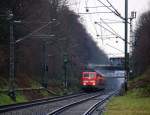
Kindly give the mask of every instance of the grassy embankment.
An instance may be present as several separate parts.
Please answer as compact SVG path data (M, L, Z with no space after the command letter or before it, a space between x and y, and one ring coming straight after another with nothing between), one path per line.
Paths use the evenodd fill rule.
M104 112L104 115L150 115L150 80L149 76L150 74L150 70L138 78L135 79L131 81L130 80L129 87L130 90L123 96L114 97L108 104L106 108L106 112Z
M48 86L48 90L43 89L35 90L30 90L16 91L16 101L13 101L8 95L8 80L4 79L5 77L0 76L0 106L3 105L12 104L16 103L25 102L37 99L49 97L60 96L78 91L78 87L71 87L65 90L63 86L57 81L51 81ZM41 84L38 82L28 77L22 77L21 79L17 79L16 83L16 87L17 89L20 88L22 89L25 88L37 89L41 87Z
M0 77L0 105L13 104L14 103L25 102L28 100L26 98L22 93L18 92L16 94L16 98L17 96L16 101L16 102L11 99L8 95L8 92L4 90L8 89L8 83L6 79L3 78L5 77Z
M24 91L22 90L16 91L16 101L12 100L10 97L9 95L8 97L8 85L9 87L8 80L4 77L0 76L0 106L3 105L18 103L30 101L34 99L34 98L36 99L44 97L47 97L51 95L45 90L34 90ZM17 82L16 86L17 90L19 88L23 89L21 88L38 88L42 86L37 82L31 79L26 80L25 78L23 81L20 81L19 79L18 83L19 81L19 85ZM28 84L30 85L25 85Z

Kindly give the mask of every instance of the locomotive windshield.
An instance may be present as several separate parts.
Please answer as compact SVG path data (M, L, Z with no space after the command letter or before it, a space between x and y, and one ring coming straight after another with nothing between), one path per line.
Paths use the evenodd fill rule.
M92 78L95 77L95 73L84 73L83 77L88 77Z

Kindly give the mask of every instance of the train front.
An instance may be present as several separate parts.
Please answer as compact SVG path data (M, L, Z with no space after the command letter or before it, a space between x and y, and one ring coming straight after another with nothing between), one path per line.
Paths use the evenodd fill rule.
M93 73L93 71L91 72L87 71L89 72L82 72L81 83L80 83L83 90L87 90L100 89L104 89L105 87L105 81L104 77L100 74L94 71Z
M96 72L82 72L81 83L82 90L83 89L92 89L97 87L97 83Z

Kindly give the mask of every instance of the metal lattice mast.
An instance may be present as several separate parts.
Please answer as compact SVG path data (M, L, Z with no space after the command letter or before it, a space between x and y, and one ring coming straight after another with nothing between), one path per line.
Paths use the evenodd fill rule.
M9 88L9 92L10 98L11 96L13 100L16 100L15 91L15 39L13 35L13 24L14 26L13 18L13 14L11 10L9 13L9 18L10 26L9 30L10 28L10 58L9 62L10 60L9 64L10 62L9 73L9 77L10 81Z
M127 83L128 75L128 0L125 0L125 64L126 78L126 83ZM127 90L127 84L125 86Z

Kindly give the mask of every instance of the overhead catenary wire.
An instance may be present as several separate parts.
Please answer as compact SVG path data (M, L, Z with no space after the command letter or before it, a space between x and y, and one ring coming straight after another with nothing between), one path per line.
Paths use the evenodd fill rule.
M19 19L18 21L14 21L14 23L21 24L45 24L49 23L45 21L46 22L42 21L26 21L22 20L20 21Z
M96 25L93 25L93 21L91 15L89 15L89 18L93 26L95 30L96 36L98 34L97 31L96 27L94 26Z
M116 20L106 19L102 18L105 22L105 23L109 24L113 24L117 23L122 24L120 23L124 24L125 22L126 21Z
M100 11L102 12L80 12L77 14L94 14L107 13L111 13L113 12L109 12L103 11L105 12Z
M121 53L108 53L106 54L110 56L108 57L113 57L111 56L116 57L116 55L120 55L125 54L123 52Z
M99 37L101 40L103 45L104 41L104 38L102 37L103 35L103 28L100 28L100 37ZM97 4L95 0L94 4L95 2L95 6L97 6ZM99 7L97 7L96 10L97 12L99 8ZM98 14L99 17L102 15ZM103 5L101 5L104 7L107 7ZM109 7L111 6L106 6ZM101 6L101 8L102 8L102 7ZM101 23L100 22L100 24L101 24Z
M123 18L120 14L119 15L117 10L117 12L113 9L112 11L111 7L109 7L100 0L96 0L98 1L108 9L117 16L124 20L125 20L124 17Z
M88 4L88 0L85 0L85 3L86 11L88 11L87 8Z
M46 27L53 22L51 21L48 22L48 23L44 25L33 31L27 35L18 39L17 41L16 39L16 43L18 43L28 38L34 34L38 32Z
M98 8L105 7L107 6L87 6L87 7L84 8ZM112 6L108 6L107 7L111 7Z
M122 23L123 24L125 19L126 18L122 17L118 10L113 6L110 0L104 0L107 2L101 1L103 0L97 0L95 1L96 5L94 5L89 1L91 0L85 0L85 7L88 12L83 12L83 10L79 10L82 11L77 13L81 16L92 15L92 18L95 17L93 18L97 20L92 20L94 21L98 20L97 19L97 16L100 15L99 17L100 17L104 14L101 13L108 13L108 15L111 14L109 15L113 14L114 15L115 13L115 16L119 17L118 20L112 20L110 19L106 21L105 22L104 24L101 20L101 25L99 22L98 24L101 28L100 27L101 31L101 34L102 32L101 37L102 39L109 38L107 39L112 38L116 38L116 39L118 38L124 41L124 37L123 37L117 32L116 31L113 27L112 29L112 26L108 24L118 23ZM99 30L97 30L97 26L94 25L93 27L93 31L95 29L94 35L96 33L100 34L99 33ZM107 35L108 32L109 34L110 32L111 36L102 36L105 35L105 31ZM106 8L104 7L108 8L104 10L100 10L96 8ZM102 4L99 4L99 6L97 1L98 1ZM128 44L130 44L129 41ZM91 7L91 11L90 9ZM104 18L103 20L105 20ZM88 6L89 5L91 6Z
M96 25L94 24L93 18L94 18L93 14L89 14L89 19L90 19L90 21L92 23L93 26L96 34L97 39L99 37L98 31L97 31ZM88 5L88 3L86 3L86 7L85 7L87 12L90 11L88 10L88 6L87 5ZM97 8L96 8L97 9ZM94 19L95 20L95 19Z
M85 9L86 7L86 13L78 13L81 14L89 14L90 15L100 13L114 13L112 11L110 12L89 12L88 6L88 2L87 1L89 0L85 0L85 6L86 4ZM93 26L95 30L97 35L98 35L97 29L96 29L95 25ZM111 7L109 6L103 5L105 6L102 7ZM99 7L95 7L97 11L97 9ZM101 38L103 42L103 37L101 37ZM101 30L101 34L102 36L102 32ZM95 4L95 6L96 6L96 5ZM90 8L90 7L89 6L89 8ZM93 17L93 16L92 15L92 17ZM90 18L91 18L91 17L90 16ZM92 22L92 21L91 20L91 22ZM102 28L101 29L102 31Z
M119 37L122 38L124 37L122 37L111 27L101 18L99 19L109 28Z
M111 33L111 34L116 36L116 38L118 38L124 41L125 41L125 39L119 35L119 34L114 31L112 31L102 25L101 25L97 22L94 23L97 24L103 28L107 31ZM128 44L131 44L129 41Z
M99 36L95 23L94 26L96 30L97 35L97 39L100 38L102 42L103 45L103 37L102 39L103 32L101 27L100 30L100 34ZM97 6L96 1L95 3L94 1L94 6ZM95 11L96 10L97 12L99 7L96 7ZM103 7L105 7L104 5ZM100 15L99 13L98 15Z
M106 0L109 4L114 10L118 15L119 16L123 19L124 19L114 6L108 1L110 0Z
M104 29L113 35L116 35L114 36L119 37L123 40L124 40L121 36L117 36L119 35L114 32L110 30L102 25L98 24L100 23L95 22L95 24L97 24Z
M113 22L121 22L119 21L123 22L124 22L124 21L113 19L102 18L104 19L102 20Z
M125 22L122 21L114 21L110 22L105 22L108 24L120 24Z
M110 45L111 44L106 43L106 45L114 49L120 51L118 52L125 53L123 51L117 48Z
M116 32L115 31L112 27L110 27L101 17L100 19L106 26L110 28L113 32L114 33L118 36L116 37L120 39L124 41L126 40L122 37ZM130 44L132 43L128 42L126 43Z

